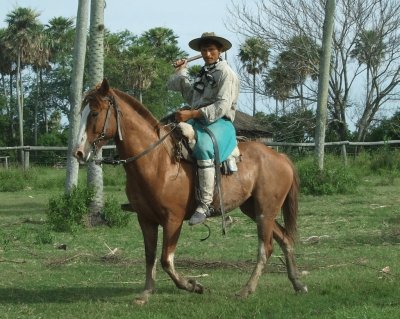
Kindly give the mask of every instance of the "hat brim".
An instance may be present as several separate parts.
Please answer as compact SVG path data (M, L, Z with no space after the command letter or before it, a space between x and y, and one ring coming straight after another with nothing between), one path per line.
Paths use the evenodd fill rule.
M196 38L190 41L188 45L189 45L190 48L196 51L201 51L200 44L204 41L210 40L218 42L222 47L222 52L229 50L232 46L231 42L226 39L222 37L214 36L206 36L204 37Z

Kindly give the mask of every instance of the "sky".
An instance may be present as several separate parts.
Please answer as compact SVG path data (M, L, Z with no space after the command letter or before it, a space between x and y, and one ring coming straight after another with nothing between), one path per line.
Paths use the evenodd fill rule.
M227 7L231 5L231 0L203 0L199 1L183 0L146 0L142 1L128 0L106 0L105 17L105 26L112 32L122 31L126 29L140 36L143 32L156 27L163 27L172 29L177 36L180 48L189 53L190 56L199 54L190 49L187 44L191 39L199 37L204 32L214 32L221 36L228 38L233 44L231 51L233 55L237 55L238 49L238 40L235 34L229 31L225 26L225 22L227 19ZM51 18L61 16L69 18L75 18L78 6L78 0L0 0L0 27L6 27L5 19L6 15L18 7L28 7L35 10L40 13L39 20L43 23L47 23Z

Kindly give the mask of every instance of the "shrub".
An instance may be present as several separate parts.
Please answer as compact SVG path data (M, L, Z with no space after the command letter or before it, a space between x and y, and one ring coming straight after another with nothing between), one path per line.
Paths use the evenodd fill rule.
M299 173L301 185L301 191L303 194L314 195L325 195L349 193L355 192L357 184L357 175L348 167L344 166L339 158L331 156L325 158L324 170L319 170L318 166L313 157L307 158L298 162L297 167Z
M52 197L49 200L49 205L47 213L48 222L51 228L56 231L73 232L78 228L84 224L84 218L87 214L89 205L94 196L94 192L93 188L83 187L81 188L75 187L70 194L64 194Z
M123 227L127 226L130 220L131 216L132 215L121 210L121 208L120 204L114 196L111 196L106 199L103 210L102 217L106 222L108 226L113 227Z
M399 160L400 153L398 150L392 151L388 149L389 148L385 146L380 152L376 152L371 161L370 166L371 171L375 173L380 173L383 171L387 171L391 172L396 173L395 171L400 171L400 158Z

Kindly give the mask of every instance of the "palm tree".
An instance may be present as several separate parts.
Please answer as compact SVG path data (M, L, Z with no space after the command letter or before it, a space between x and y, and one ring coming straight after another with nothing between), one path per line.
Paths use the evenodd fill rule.
M124 66L124 70L125 76L130 85L138 97L139 101L142 103L143 98L142 96L144 91L148 89L151 85L152 81L157 75L156 69L155 65L156 61L155 57L151 53L151 49L145 46L141 46L137 47L131 47L125 57Z
M292 74L288 72L286 68L280 63L278 59L275 63L275 67L270 68L268 72L264 78L264 84L267 96L273 97L276 102L275 115L278 116L279 110L278 106L280 101L282 104L282 109L285 114L285 101L289 98L290 94L293 89L293 81Z
M383 36L379 30L363 30L357 38L355 43L355 47L351 52L351 56L357 59L360 65L365 63L366 67L366 72L367 80L366 89L365 108L363 114L360 119L358 125L358 141L364 141L366 134L366 130L372 107L373 93L375 89L371 82L377 77L378 69L385 56L386 50L386 45L383 40Z
M367 91L370 85L370 80L371 72L373 73L376 71L384 56L386 46L383 41L383 38L377 30L363 30L360 34L356 40L355 44L355 48L351 52L351 56L357 59L360 65L365 63L367 70L366 69L367 80ZM368 99L368 90L367 92L367 101Z
M307 78L311 77L312 80L317 80L318 76L320 53L320 49L310 37L302 35L291 37L286 45L287 50L281 53L280 57L281 61L285 68L286 72L290 73L293 80L293 86L300 89L299 94L301 107L304 111L305 109L303 86Z
M7 45L7 30L3 28L0 31L0 71L1 79L3 87L3 92L5 100L6 113L9 120L10 129L11 137L15 137L14 125L13 120L13 113L11 105L12 91L12 84L11 86L12 80L12 58L9 48L8 50L9 45ZM10 82L9 80L10 85L9 94L7 91L6 78L7 74L10 78Z
M241 62L248 73L252 75L253 83L253 117L256 112L256 75L262 73L263 69L267 67L269 58L270 50L270 45L260 38L256 37L252 37L247 39L246 39L245 43L240 46L239 57Z
M44 31L44 26L40 25L39 34L37 38L37 48L36 55L32 56L31 63L33 69L36 74L36 98L34 110L34 145L37 145L38 135L38 115L39 107L41 100L43 88L43 72L50 69L50 65L49 61L50 53L47 39L46 34ZM43 103L44 112L45 124L46 133L48 133L48 119L45 104Z
M50 70L61 75L66 75L58 79L60 86L65 86L69 84L70 76L70 68L73 44L73 38L74 32L72 19L61 17L53 17L45 27L44 33L45 39L45 46L47 47L48 63L51 68L39 68L39 76L38 91L42 101L44 97L42 93L44 92L43 85L43 74L45 71L47 76L50 76ZM45 126L45 132L48 133L49 129L48 110L46 106L47 103L43 103L41 111L43 115ZM66 76L68 76L68 82L64 81ZM51 94L51 90L46 93Z
M62 68L66 67L69 61L67 59L72 51L74 47L74 23L71 18L59 17L55 17L50 19L47 25L45 30L48 41L49 41L48 46L50 49L50 59L51 63L56 63L60 64Z
M23 89L21 77L23 65L31 62L35 54L39 51L37 46L40 39L40 33L39 29L41 25L38 20L40 14L29 8L25 8L19 7L7 15L6 20L4 20L8 23L7 34L7 42L10 46L9 48L14 56L17 68L16 73L16 94L19 122L19 130L20 146L24 146L23 125ZM21 163L23 163L23 152L21 149Z
M88 63L89 85L91 88L103 80L104 68L104 16L105 0L97 0L95 1L91 1L90 22L88 56ZM88 166L88 184L94 188L95 194L89 209L88 223L93 226L102 224L101 213L104 207L103 190L103 176L102 167L91 161ZM101 150L97 153L100 158L102 154Z
M71 89L70 102L71 108L69 114L69 127L68 146L67 165L66 188L66 193L71 193L72 189L77 186L78 178L79 165L75 157L72 156L72 150L76 143L75 139L78 134L79 124L79 117L80 107L82 99L83 83L86 49L87 35L89 4L89 0L79 0L77 14L77 19L75 39L73 59L73 67L70 87Z
M158 28L153 28L143 33L139 40L139 42L145 46L152 49L152 52L155 56L163 59L170 63L176 60L177 57L184 56L185 52L179 49L178 44L177 37L171 29L160 27L156 27Z

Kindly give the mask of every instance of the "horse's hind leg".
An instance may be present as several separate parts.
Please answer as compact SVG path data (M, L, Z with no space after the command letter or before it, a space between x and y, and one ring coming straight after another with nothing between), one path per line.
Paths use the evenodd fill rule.
M298 278L299 276L297 268L294 254L293 249L293 244L291 239L285 234L285 230L280 224L275 221L274 226L273 233L273 237L277 242L282 250L285 256L286 265L288 277L292 284L296 292L306 292L308 291L307 287L300 282Z
M163 235L163 245L161 259L161 263L163 268L166 272L171 278L175 284L179 289L183 289L192 292L203 293L203 286L194 280L188 280L182 276L175 270L174 263L174 254L176 247L180 234L182 224L174 223L168 223L164 226Z
M138 304L143 304L147 303L150 296L154 291L155 286L156 268L156 255L158 235L158 225L144 221L139 219L140 226L143 234L145 251L146 269L145 287L144 290L134 301Z
M273 227L274 219L263 217L263 214L259 219L257 224L258 238L259 240L257 262L255 267L252 273L250 278L246 284L239 292L237 295L242 298L246 298L249 294L253 293L256 289L258 282L266 263L272 252Z

